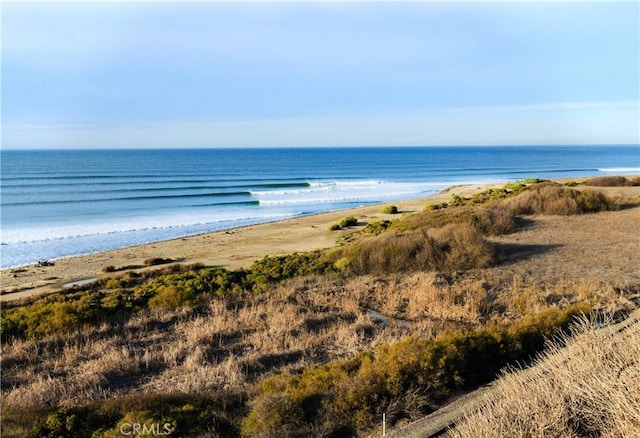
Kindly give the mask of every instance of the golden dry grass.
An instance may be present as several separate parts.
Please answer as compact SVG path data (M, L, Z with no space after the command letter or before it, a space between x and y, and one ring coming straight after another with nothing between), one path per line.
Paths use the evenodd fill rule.
M448 432L447 437L577 437L581 436L626 437L640 436L640 321L637 314L634 322L623 331L597 330L585 320L576 330L576 335L557 342L538 360L533 368L520 372L514 372L504 375L497 383L488 404L479 411L470 415Z

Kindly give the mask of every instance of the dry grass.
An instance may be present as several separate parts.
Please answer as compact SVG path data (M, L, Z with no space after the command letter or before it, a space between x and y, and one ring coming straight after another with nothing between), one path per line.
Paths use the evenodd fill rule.
M576 331L576 337L564 338L547 351L530 370L507 374L500 379L489 403L478 412L470 415L447 434L452 437L536 437L540 436L571 437L584 436L625 437L640 436L640 323L637 318L635 322L624 331L612 333L596 330L585 321Z
M608 176L606 177L597 177L588 179L583 183L588 186L607 187L622 187L635 186L640 185L640 178L634 177L630 180L622 176Z
M383 275L391 273L400 273L437 270L448 271L463 270L486 267L493 262L493 249L478 229L468 224L458 223L451 223L439 228L431 230L426 227L417 230L400 233L390 232L357 241L338 253L345 262L345 270L351 275Z
M618 208L617 204L600 192L592 190L585 190L579 191L553 184L540 184L527 191L526 191L514 198L508 199L504 204L513 211L517 215L545 214L548 215L571 215L587 213L594 213L602 211L616 210Z
M289 370L294 372L310 365L347 357L402 338L410 334L430 338L443 329L478 327L490 319L516 320L526 314L552 307L560 307L586 300L608 308L633 307L618 290L596 282L570 283L542 286L524 285L517 278L499 294L484 280L433 273L419 273L386 277L362 276L340 282L314 277L294 279L275 288L268 294L248 295L237 301L211 300L206 310L153 311L139 314L128 320L103 325L78 334L52 337L35 341L12 340L2 345L3 399L5 407L11 409L82 406L92 402L127 396L142 391L147 394L175 393L196 395L226 391L244 391L263 376ZM384 319L370 314L367 309L377 310Z
M299 369L310 364L352 355L409 334L409 328L395 325L382 326L369 316L363 306L376 300L377 289L367 289L368 279L356 279L342 285L336 285L321 278L292 281L275 288L270 295L247 295L241 304L212 300L204 313L186 310L141 313L128 320L85 330L82 334L62 335L35 341L12 340L2 345L3 399L5 406L14 409L48 406L70 407L130 394L140 390L150 393L167 393L200 394L224 390L241 390L260 376L292 369ZM356 290L370 291L354 297L350 292ZM432 333L425 328L420 333L428 336Z

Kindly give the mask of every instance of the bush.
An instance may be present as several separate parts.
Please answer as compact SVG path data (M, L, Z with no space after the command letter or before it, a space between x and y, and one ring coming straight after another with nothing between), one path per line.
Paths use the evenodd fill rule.
M86 410L80 409L73 409L61 408L49 413L43 423L37 424L34 428L35 435L39 437L62 438L75 438L83 436L89 436L87 424L87 414Z
M339 224L335 223L337 224L332 224L329 228L330 231L334 231L342 229L342 228Z
M152 266L171 263L175 261L174 260L169 258L152 258L144 260L144 264L146 266Z
M424 229L439 228L451 224L470 225L476 228L482 233L493 235L498 235L510 233L516 230L515 216L511 208L509 208L502 202L498 202L483 206L474 206L452 207L442 210L426 211L410 215L393 222L389 227L389 230L400 232Z
M508 234L514 232L516 228L515 216L512 210L508 208L502 203L497 203L486 207L480 208L471 213L469 223L483 233L494 236Z
M425 205L424 210L427 211L431 211L443 209L448 207L449 204L447 202L444 202L440 203L436 203L434 204L432 203Z
M374 235L378 235L382 233L388 229L391 225L391 221L385 220L381 221L376 221L368 223L362 232Z
M145 278L132 272L120 278L103 279L96 282L102 290L85 290L70 294L53 294L39 299L30 304L12 308L2 308L2 317L0 321L0 329L3 337L34 338L78 330L87 325L100 323L115 315L127 314L148 308L172 308L196 305L203 294L225 295L252 288L245 271L230 271L220 268L210 268L163 274L149 274L157 277Z
M518 196L507 201L507 206L513 210L514 214L535 214L568 215L599 212L600 211L614 210L618 207L602 193L587 190L583 191L579 191L561 186L556 185L545 184L536 187Z
M300 403L296 403L290 395L279 393L269 393L253 402L250 414L245 419L242 424L241 430L243 435L257 437L286 437L292 432L301 428L305 423L305 419L304 412Z
M384 207L380 210L380 213L385 214L398 214L398 210L397 206L393 205L389 205Z
M461 224L453 224L433 232L428 232L424 229L402 233L386 233L356 242L341 251L337 251L337 258L345 258L349 263L342 263L348 273L356 275L371 274L381 274L433 270L453 271L488 266L493 258L493 250L489 243L483 239L478 230L469 225Z
M466 225L462 225L450 224L440 229L434 230L432 234L436 241L443 242L439 245L443 250L443 254L435 257L440 260L441 265L436 267L437 270L447 271L466 270L488 266L494 261L494 252L492 247L474 227Z
M455 194L452 194L450 198L449 205L454 206L458 206L463 205L466 199L459 196Z
M288 279L296 277L312 275L324 275L332 272L336 272L332 262L324 257L320 251L305 253L294 253L289 255L277 256L267 256L253 263L250 268L250 272L247 277L254 291L260 291L265 290L267 286Z
M338 223L340 227L345 228L353 226L357 226L358 222L357 218L353 216L349 216L342 219Z
M634 186L638 185L637 182L632 181L622 176L607 176L603 177L597 177L586 180L584 184L588 186L609 187L615 187Z
M95 293L84 292L73 295L67 296L60 294L54 294L38 300L31 304L3 310L0 325L3 338L10 337L33 338L62 333L66 333L78 330L87 324L99 322L105 320L107 313L101 311L100 299L102 295Z
M503 190L510 191L520 192L521 191L527 187L527 184L531 184L531 182L524 182L517 181L513 182L507 183L503 186ZM525 181L529 181L531 180L527 180ZM538 181L533 181L536 182Z
M148 300L148 307L152 309L162 308L163 309L176 309L182 307L190 307L196 304L196 295L192 289L186 289L173 286L163 288L157 295Z

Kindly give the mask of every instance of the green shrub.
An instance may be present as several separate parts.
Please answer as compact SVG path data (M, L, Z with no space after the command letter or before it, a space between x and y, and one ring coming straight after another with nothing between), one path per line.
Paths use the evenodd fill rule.
M103 322L113 315L128 314L147 308L172 308L196 305L204 294L216 295L220 296L252 289L252 285L248 280L246 271L230 271L220 268L209 268L164 274L156 272L155 277L145 278L133 272L118 278L102 279L97 282L100 290L86 290L68 294L53 294L39 299L30 304L11 308L1 308L0 329L3 337L38 338L43 336L71 332L85 326Z
M43 423L37 424L33 427L35 435L39 437L56 438L75 438L83 436L90 436L87 429L86 419L87 415L86 411L81 409L73 409L61 408L49 413Z
M366 225L363 230L364 233L375 235L381 234L389 228L392 221L384 220L382 221L377 221L371 222Z
M329 229L330 231L334 231L342 229L342 227L338 224L337 223L335 224L330 225Z
M432 203L425 205L424 210L427 211L431 211L443 209L448 207L450 205L446 202L441 202L443 203Z
M31 304L7 309L3 309L0 325L3 337L32 338L61 333L67 333L78 329L87 324L100 322L106 318L107 314L101 310L100 300L102 295L96 293L83 292L68 296L60 294L54 294L38 300Z
M455 194L452 194L450 198L449 205L454 206L459 206L464 204L465 202L465 198L463 198Z
M247 272L242 270L234 271L230 271L223 268L216 267L212 268L204 268L164 274L154 278L149 279L134 288L134 294L138 297L150 299L160 293L167 288L174 287L181 291L189 291L194 297L205 294L221 296L240 292L251 288Z
M357 218L353 216L343 217L339 222L339 226L343 228L352 227L350 226L355 226L359 223L358 222Z
M527 184L531 184L535 182L539 182L536 180L532 181L528 179L524 181L518 181L507 183L503 185L503 190L506 190L510 192L519 192L526 188Z
M170 286L162 289L148 301L148 307L152 309L156 309L160 308L165 309L176 309L182 307L190 307L196 304L196 295L192 289L186 289L174 286Z
M251 265L247 279L251 284L254 291L263 291L270 285L288 279L296 277L312 275L322 275L337 271L333 265L332 261L323 256L319 250L307 253L296 253L280 256L267 256L255 262Z
M383 207L380 211L380 213L385 214L398 214L398 209L396 205L390 205Z

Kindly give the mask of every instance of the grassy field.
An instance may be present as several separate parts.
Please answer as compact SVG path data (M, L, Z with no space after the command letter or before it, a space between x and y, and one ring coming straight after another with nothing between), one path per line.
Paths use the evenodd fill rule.
M171 432L170 436L362 436L377 430L383 412L391 424L417 419L447 403L451 395L494 379L502 368L517 361L525 363L544 348L544 339L567 330L575 315L597 311L617 315L638 308L640 272L637 260L640 190L631 179L598 182L593 186L527 181L487 191L467 199L461 197L383 222L373 222L341 237L343 245L336 249L262 258L246 269L229 270L218 267L170 265L143 273L108 269L96 283L20 304L2 307L2 436L121 436L132 423Z

